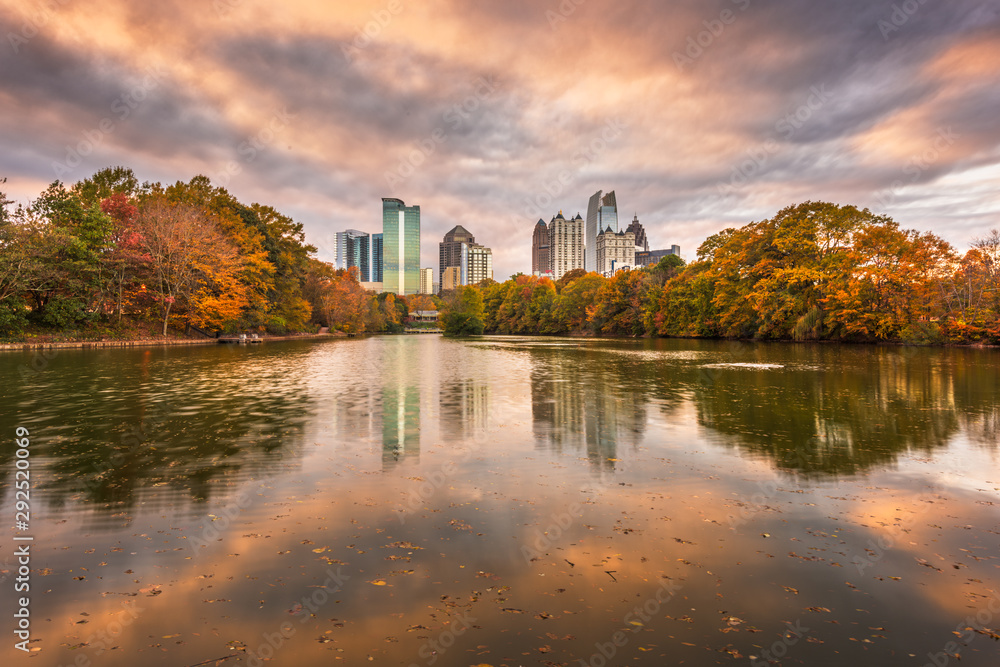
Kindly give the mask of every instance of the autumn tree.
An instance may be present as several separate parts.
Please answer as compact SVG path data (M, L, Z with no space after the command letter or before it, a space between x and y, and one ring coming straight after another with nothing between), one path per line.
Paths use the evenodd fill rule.
M897 340L922 321L928 321L933 311L932 294L938 287L932 282L941 278L946 266L952 263L954 256L950 245L932 234L900 229L894 221L883 219L859 228L848 254L850 270L829 284L825 303L832 332L840 339L881 340ZM924 334L913 333L922 338Z
M502 283L494 282L488 285L481 290L483 299L484 309L483 321L485 333L495 333L499 332L500 320L500 310L506 298L508 293L513 286L513 281L509 280Z
M408 308L410 312L417 311L432 311L438 309L429 295L413 295L406 298Z
M588 273L584 272L582 276L565 284L562 288L555 304L554 318L566 331L577 332L586 330L589 325L589 315L594 306L598 293L606 280L603 276L594 272Z
M193 324L214 325L234 315L243 305L242 291L238 283L238 277L243 268L243 263L236 247L227 239L214 220L198 207L183 203L173 203L160 195L145 202L138 212L137 226L141 236L141 248L148 257L152 278L152 289L160 305L162 317L162 334L166 335L171 312L177 304L186 302L194 308Z
M712 270L710 260L703 259L686 265L684 269L665 284L660 292L656 305L646 316L647 322L651 323L656 334L662 336L693 337L719 337L718 317L714 302L716 275Z
M648 274L640 270L633 271L620 271L603 283L595 296L595 303L588 311L588 320L595 331L599 333L637 336L645 333L644 312L644 303Z
M505 292L503 301L499 304L496 316L496 330L501 333L514 334L532 334L553 332L552 319L552 309L555 299L555 285L550 279L518 274L509 280L509 285Z
M335 270L332 264L310 257L307 261L305 276L303 280L302 297L308 302L311 313L311 322L326 327L330 326L329 316L324 301L324 294L328 284L334 280Z
M129 288L135 287L149 259L144 251L141 236L137 226L138 208L128 195L121 193L114 193L100 202L101 211L109 217L112 223L109 241L109 247L102 260L109 270L111 290L114 298L114 312L120 325L122 319L124 298Z
M976 271L979 277L982 295L978 318L984 331L994 340L1000 340L1000 230L992 229L986 236L974 239L972 246L978 260Z
M369 295L359 284L357 266L347 269L339 269L334 272L333 280L328 284L323 303L331 329L335 329L349 333L360 333L366 330L367 303Z
M587 275L587 271L579 268L577 269L573 269L563 274L555 283L557 290L560 294L566 286L584 276Z
M250 209L254 215L263 238L263 246L273 270L266 294L268 302L267 313L267 325L269 329L279 332L304 329L311 316L311 306L304 296L303 291L310 255L316 252L316 246L306 243L303 225L267 206L253 204Z
M225 293L220 290L205 294L206 302L205 323L212 328L236 330L256 329L261 330L266 327L270 305L267 294L273 285L274 265L269 261L264 245L265 239L261 229L263 224L252 210L238 201L224 189L213 187L207 176L199 175L186 182L178 182L166 188L164 195L169 202L197 208L212 218L218 231L236 248L241 260L239 272L235 275L227 275L228 286L233 292Z
M384 292L377 296L377 301L379 304L379 320L382 324L380 331L391 333L402 333L405 328L404 323L408 312L404 299L398 299L394 293Z

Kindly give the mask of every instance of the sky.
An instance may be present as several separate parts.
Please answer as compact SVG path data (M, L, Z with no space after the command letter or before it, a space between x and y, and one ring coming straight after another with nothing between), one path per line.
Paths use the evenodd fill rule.
M437 268L437 243L458 223L493 250L496 279L530 270L532 226L559 213L586 215L587 201L596 190L615 190L623 226L637 214L654 249L678 244L689 261L707 235L770 217L784 207L811 200L850 204L890 216L906 228L935 232L964 252L971 240L1000 225L1000 0L842 0L816 3L797 0L489 0L382 0L349 2L226 0L123 2L119 0L0 0L0 175L9 198L25 203L57 178L70 185L107 166L128 165L140 180L167 184L205 174L245 203L266 203L302 223L321 260L333 261L337 230L381 231L381 197L395 197L422 208L422 266Z

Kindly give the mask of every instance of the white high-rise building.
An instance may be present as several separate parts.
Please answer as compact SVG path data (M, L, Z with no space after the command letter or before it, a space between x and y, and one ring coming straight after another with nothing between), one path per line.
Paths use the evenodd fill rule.
M595 270L606 277L611 277L619 270L626 268L631 268L635 266L635 236L634 232L614 231L609 226L602 234L598 235L595 243L597 260Z
M422 268L420 271L420 281L419 294L433 294L433 285L434 273L433 268Z
M573 269L584 268L584 220L579 213L572 220L566 220L561 211L549 222L549 247L550 263L553 279L557 280Z
M475 285L484 280L493 278L492 255L491 249L478 244L471 244L468 248L468 267L467 280L469 285Z

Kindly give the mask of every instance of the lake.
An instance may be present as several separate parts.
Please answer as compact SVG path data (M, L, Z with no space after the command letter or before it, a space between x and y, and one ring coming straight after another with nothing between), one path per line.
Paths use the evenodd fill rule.
M0 353L2 513L11 527L0 544L4 664L48 666L191 665L643 665L997 665L1000 658L1000 351L702 341L488 337L461 341L426 335L197 347ZM15 531L16 428L30 433L30 526ZM15 648L17 597L29 594L31 658ZM15 549L30 543L30 593L14 593L19 571Z

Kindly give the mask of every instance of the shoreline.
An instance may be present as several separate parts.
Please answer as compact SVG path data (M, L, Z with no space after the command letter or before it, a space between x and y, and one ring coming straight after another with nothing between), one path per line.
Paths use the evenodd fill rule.
M680 336L654 336L647 334L638 335L616 334L597 334L579 331L556 334L534 333L517 334L499 333L485 333L478 337L506 337L521 338L525 337L550 338L564 338L598 340L670 340L730 342L770 344L868 346L938 349L958 348L969 349L1000 349L1000 344L986 343L981 341L969 342L940 342L921 344L887 340L878 341L821 339L815 340L773 339L735 338Z
M1000 349L1000 345L980 342L966 343L935 343L923 345L912 344L896 341L846 341L824 340L801 341L777 339L763 340L732 338L708 338L665 336L594 335L588 333L571 332L563 334L504 334L496 333L484 334L480 337L515 338L527 337L584 339L597 340L676 340L808 345L878 346L887 347L954 349ZM86 340L72 341L0 343L0 351L27 351L49 349L96 349L169 346L212 345L220 344L220 340L213 338L195 339L173 338L145 338L126 340ZM353 337L346 334L326 333L262 337L259 342L277 342L299 340L338 339ZM416 330L397 333L381 332L366 332L354 335L360 337L386 335L401 335L421 333L442 334L442 330Z
M147 338L145 339L117 340L88 340L72 341L0 343L0 351L27 351L45 349L85 349L173 346L202 345L220 345L219 339L213 338L194 339L174 338ZM332 334L305 334L281 336L270 336L261 338L260 342L273 342L295 340L332 339L345 337Z

